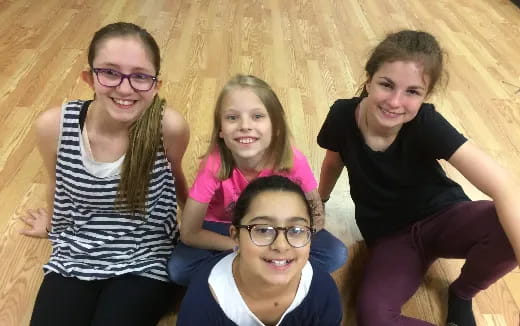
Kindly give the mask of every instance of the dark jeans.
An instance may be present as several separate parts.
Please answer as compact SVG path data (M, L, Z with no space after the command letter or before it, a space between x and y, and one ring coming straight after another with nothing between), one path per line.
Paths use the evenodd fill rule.
M317 232L311 241L311 248L309 260L314 268L319 268L330 273L342 266L346 262L347 256L347 248L342 242L326 230L322 229L321 231ZM187 286L191 277L196 270L205 260L216 255L222 254L222 252L196 248L188 246L181 242L175 247L168 263L168 272L171 280L179 285ZM229 236L229 223L212 222L205 221L202 228L224 235Z
M408 231L377 240L369 249L369 256L360 290L357 306L357 319L360 326L384 325L419 326L432 325L426 322L401 315L401 307L415 292L419 286L427 269L438 258L466 258L465 263L458 278L451 285L452 291L461 298L470 299L480 291L488 287L504 275L516 267L515 254L498 220L493 202L485 201L458 203L435 215L415 223Z
M175 286L170 283L134 275L125 275L104 280L85 281L51 272L45 276L36 299L30 325L35 326L41 325L66 326L73 325L77 326L86 325L126 326L130 325L141 326L146 325L155 326L163 315L167 312L173 303Z

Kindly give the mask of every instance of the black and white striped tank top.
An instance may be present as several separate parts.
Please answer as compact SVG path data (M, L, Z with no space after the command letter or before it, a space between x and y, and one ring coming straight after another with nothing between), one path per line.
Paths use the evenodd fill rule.
M146 207L147 213L145 218L133 217L128 214L115 209L114 204L120 178L119 174L104 178L96 177L85 168L80 149L81 130L79 120L82 107L87 107L84 101L72 101L63 106L61 138L58 148L52 229L49 235L53 248L50 260L44 267L46 273L53 271L67 277L74 277L84 280L104 279L130 273L168 282L167 269L167 261L178 238L178 228L176 218L177 207L174 181L169 162L162 147L157 153L150 181Z

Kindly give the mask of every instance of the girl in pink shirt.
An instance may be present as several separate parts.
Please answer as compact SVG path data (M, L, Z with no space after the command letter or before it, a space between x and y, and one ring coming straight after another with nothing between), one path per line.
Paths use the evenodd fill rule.
M267 83L253 76L237 75L226 84L218 97L214 113L214 127L210 145L190 192L182 216L181 241L174 250L168 264L168 273L173 282L186 286L194 272L203 261L213 256L233 249L235 242L229 237L230 215L235 203L243 189L255 178L276 174L285 176L301 186L313 208L314 219L317 232L312 242L310 260L314 267L332 272L345 263L347 255L347 250L344 244L323 228L324 224L323 206L317 191L317 184L310 167L304 155L291 145L289 129L287 125L283 108L277 96Z

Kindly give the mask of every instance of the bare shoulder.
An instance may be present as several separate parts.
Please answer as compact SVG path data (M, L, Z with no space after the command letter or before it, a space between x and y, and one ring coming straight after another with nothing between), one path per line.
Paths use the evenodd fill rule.
M189 128L187 123L182 114L173 108L167 107L164 111L162 122L163 136L165 139L171 136L187 136L189 133Z
M60 131L61 116L61 112L62 108L60 106L56 106L49 109L40 113L33 125L34 129L39 140L44 140L48 141L55 140L56 144L59 137Z
M188 124L180 112L167 107L164 111L162 122L162 126L163 144L170 162L179 160L183 156L189 142L189 137L190 137Z

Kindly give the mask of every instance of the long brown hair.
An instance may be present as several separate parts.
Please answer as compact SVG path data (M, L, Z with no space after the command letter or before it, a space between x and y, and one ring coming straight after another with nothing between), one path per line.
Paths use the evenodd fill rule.
M116 198L116 208L127 209L134 215L138 214L144 217L146 210L146 201L151 172L153 168L156 155L162 144L162 130L161 126L163 109L167 103L156 94L152 103L143 113L140 118L131 125L129 132L129 146L122 165L121 176ZM91 69L98 49L102 43L109 39L115 38L134 37L140 40L150 57L157 77L160 72L160 50L155 40L148 31L132 23L119 22L104 26L95 33L88 50L88 62Z
M390 34L374 48L365 66L365 71L367 79L361 86L357 93L362 97L367 97L366 83L371 80L374 75L384 63L398 61L412 61L422 63L425 75L429 76L430 80L426 94L429 95L433 91L439 80L443 77L447 78L446 74L443 70L443 52L434 36L426 32L409 30L404 30Z
M255 76L238 74L228 81L219 94L215 107L213 116L214 124L210 144L207 152L206 157L214 151L218 149L221 159L221 163L217 177L222 180L229 178L235 165L231 151L227 147L223 139L218 136L221 129L222 109L222 104L226 96L235 89L248 89L255 93L267 109L272 125L272 138L271 143L266 153L268 162L273 162L273 169L276 171L286 171L292 169L293 157L290 138L291 138L290 131L287 124L285 114L283 107L276 94L266 82Z

